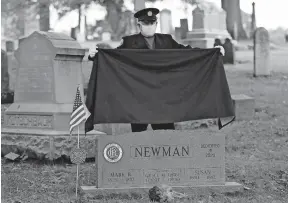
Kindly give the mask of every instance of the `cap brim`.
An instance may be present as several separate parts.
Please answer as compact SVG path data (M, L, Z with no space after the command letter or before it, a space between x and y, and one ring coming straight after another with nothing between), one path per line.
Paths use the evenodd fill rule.
M157 19L157 17L155 16L144 16L139 18L138 17L138 21L156 21Z

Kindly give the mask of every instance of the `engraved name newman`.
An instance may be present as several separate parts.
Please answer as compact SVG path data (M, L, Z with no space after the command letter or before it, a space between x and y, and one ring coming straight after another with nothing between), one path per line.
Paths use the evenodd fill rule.
M178 145L174 146L170 145L154 146L132 146L130 149L130 156L134 158L153 157L189 157L189 145Z

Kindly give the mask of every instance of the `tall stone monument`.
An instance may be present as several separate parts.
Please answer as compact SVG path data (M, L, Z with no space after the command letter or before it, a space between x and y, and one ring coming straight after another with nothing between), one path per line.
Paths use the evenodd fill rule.
M225 38L231 38L231 37L226 28L226 13L223 9L219 8L211 2L207 2L203 1L203 2L197 4L196 8L192 12L193 16L193 20L192 31L188 32L186 39L183 39L183 43L191 45L192 47L207 48L212 48L214 43L215 38L218 38L224 41Z
M160 13L160 21L161 33L166 34L171 34L172 32L172 18L171 11L167 9L163 9Z
M268 76L271 74L270 57L270 40L268 31L263 27L259 27L261 28L257 28L254 34L254 77L259 76Z

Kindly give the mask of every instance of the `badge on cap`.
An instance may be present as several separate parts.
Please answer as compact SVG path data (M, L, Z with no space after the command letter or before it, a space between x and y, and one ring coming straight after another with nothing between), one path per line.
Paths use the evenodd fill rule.
M152 11L148 11L147 15L150 16L152 16Z

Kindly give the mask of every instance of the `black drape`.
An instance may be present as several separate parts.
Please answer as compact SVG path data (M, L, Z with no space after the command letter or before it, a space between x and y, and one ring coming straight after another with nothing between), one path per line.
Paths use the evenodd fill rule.
M157 50L129 49L99 49L97 56L95 59L89 82L86 105L91 114L85 125L85 131L87 132L93 129L93 124L108 123L169 123L201 119L229 117L235 116L234 108L229 89L223 65L222 57L220 53L219 49L177 49L165 50L161 49ZM219 129L223 125L219 123Z

